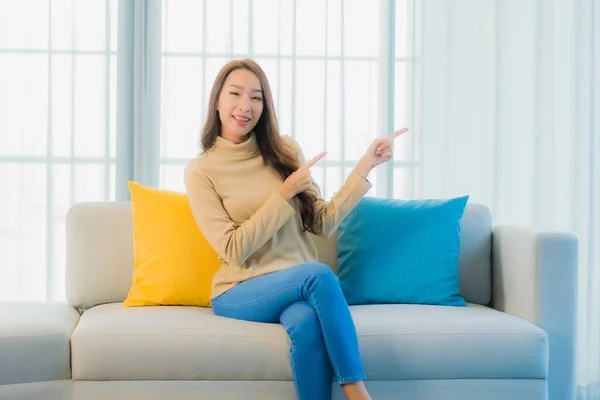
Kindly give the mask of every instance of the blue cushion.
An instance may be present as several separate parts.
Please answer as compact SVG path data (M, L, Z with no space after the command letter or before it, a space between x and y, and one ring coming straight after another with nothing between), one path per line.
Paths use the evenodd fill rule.
M437 199L405 200L365 197L340 225L338 241L338 277L348 304L377 304L381 303L404 304L422 304L456 306L467 306L460 294L457 262L460 246L460 224L469 196L445 200Z

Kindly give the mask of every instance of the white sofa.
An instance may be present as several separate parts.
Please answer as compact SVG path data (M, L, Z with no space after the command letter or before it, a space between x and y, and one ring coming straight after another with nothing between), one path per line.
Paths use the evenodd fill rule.
M122 305L131 284L133 259L131 203L127 202L79 203L70 209L66 222L68 250L66 272L67 303L0 303L0 400L42 399L46 400L149 399L187 400L192 399L246 399L275 400L296 399L289 361L289 341L282 326L231 320L215 316L209 308L185 307L158 307L126 308ZM368 378L367 385L375 399L571 400L574 392L577 241L571 234L537 232L517 227L493 227L487 207L469 203L462 221L459 269L461 293L469 304L466 308L413 305L379 305L350 307L357 328L361 353ZM321 260L336 269L336 236L328 240L315 237ZM333 382L335 400L344 398L337 384Z

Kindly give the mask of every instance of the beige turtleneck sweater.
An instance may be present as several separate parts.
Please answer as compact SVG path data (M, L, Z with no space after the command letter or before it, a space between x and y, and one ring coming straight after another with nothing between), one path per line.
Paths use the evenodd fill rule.
M304 231L299 210L299 201L295 197L288 202L276 192L283 180L270 168L265 165L253 132L245 143L237 144L221 137L217 138L215 146L189 162L185 169L184 179L193 215L202 233L218 255L223 264L213 277L212 299L239 283L253 277L317 260L317 251L309 233ZM323 237L329 237L371 187L370 183L353 171L339 190L328 203L322 199L318 186L313 182L318 199L315 208L316 215L315 222ZM283 136L284 141L295 148L301 165L306 161L297 143L290 136Z

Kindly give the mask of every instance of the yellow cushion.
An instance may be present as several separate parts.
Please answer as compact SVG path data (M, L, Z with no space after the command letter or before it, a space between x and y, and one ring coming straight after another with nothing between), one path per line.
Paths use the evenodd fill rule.
M210 307L210 296L212 277L221 264L216 253L205 239L198 227L192 214L186 194L147 187L130 181L129 186L133 210L134 264L133 284L124 303L126 307L165 305L181 305Z

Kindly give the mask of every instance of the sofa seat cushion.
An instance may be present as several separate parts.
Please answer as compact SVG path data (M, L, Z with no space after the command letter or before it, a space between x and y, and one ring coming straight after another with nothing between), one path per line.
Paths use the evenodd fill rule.
M72 367L74 380L180 380L184 379L265 380L292 380L288 348L290 343L284 328L277 324L264 324L224 318L215 316L210 308L172 306L128 308L119 303L95 306L84 313L72 337ZM469 304L469 307L453 307L414 305L371 305L351 307L359 338L360 349L368 379L379 380L412 379L547 378L548 343L545 332L527 321L484 307Z
M291 371L288 354L289 344L285 330L277 324L262 324L224 318L214 315L211 308L184 306L155 306L129 308L120 303L113 303L93 307L84 312L72 338L72 371L74 380L127 380L148 379L153 380L220 379L267 380L291 380Z
M0 302L0 385L71 379L70 362L70 351L69 340L79 318L79 312L63 302L37 302Z
M368 379L546 379L549 353L547 335L541 328L523 319L482 306L468 303L468 307L456 307L413 305L384 305L352 306L352 312L359 337L361 355Z

